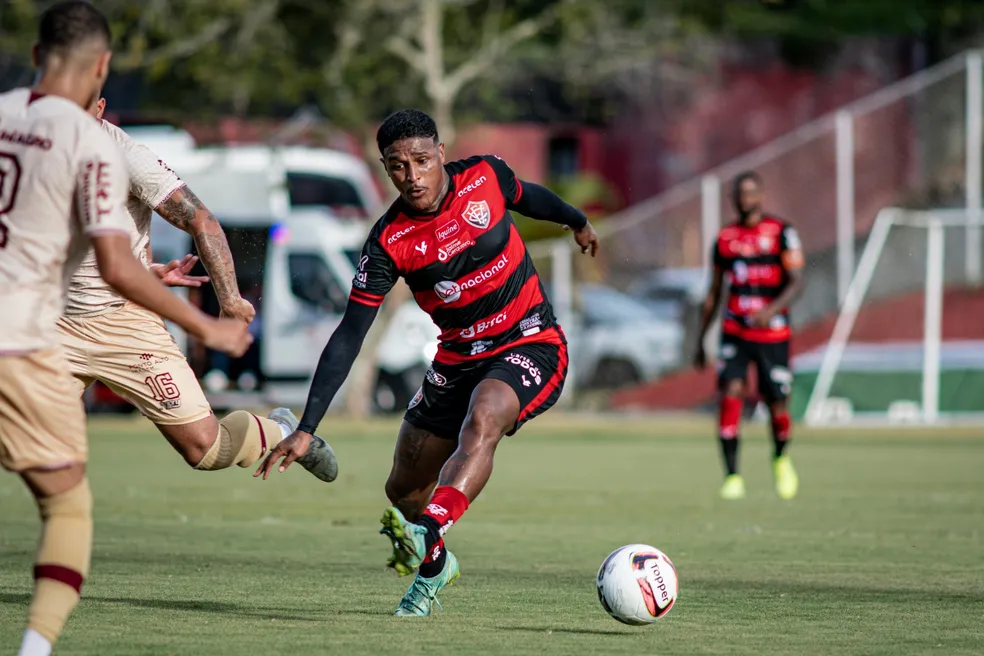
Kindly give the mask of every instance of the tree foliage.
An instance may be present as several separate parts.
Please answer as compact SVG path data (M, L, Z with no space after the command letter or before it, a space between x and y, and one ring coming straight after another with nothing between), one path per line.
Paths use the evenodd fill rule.
M114 70L137 81L145 109L199 117L217 114L287 114L300 105L313 104L334 124L349 129L371 124L399 106L416 105L432 110L451 133L457 116L492 115L503 120L523 113L530 100L517 101L516 90L543 84L570 103L603 108L631 100L673 102L719 54L721 38L776 40L821 52L852 36L916 35L944 54L945 44L980 31L984 23L984 3L961 0L605 0L195 0L102 0L99 5L111 19L115 38ZM40 13L51 0L8 0L0 5L0 75L22 83L29 74L29 52Z

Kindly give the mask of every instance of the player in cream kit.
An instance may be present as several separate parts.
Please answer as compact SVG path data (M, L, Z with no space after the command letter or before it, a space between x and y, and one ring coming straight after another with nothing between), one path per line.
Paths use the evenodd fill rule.
M77 601L89 567L92 537L92 497L84 471L87 454L84 411L72 384L55 325L62 312L69 280L91 243L103 278L120 294L177 323L210 346L239 357L252 341L242 321L212 319L170 293L131 253L129 233L133 222L124 209L129 183L119 149L84 110L95 97L108 75L111 36L106 18L88 3L75 0L54 5L42 15L34 58L41 76L33 89L22 88L0 95L0 308L0 465L20 475L36 500L43 525L34 568L35 587L19 656L47 656Z
M237 465L247 468L297 427L298 419L286 408L277 408L266 417L235 410L220 421L214 416L196 375L159 316L122 298L101 278L94 253L89 253L70 281L66 310L58 326L79 397L92 382L101 381L134 405L146 417L151 421L193 469L213 471ZM254 318L254 309L239 293L233 261L223 229L216 218L175 173L157 155L102 118L106 100L98 98L88 109L106 134L119 146L131 182L126 207L131 218L130 237L133 255L150 267L150 231L153 212L192 236L215 289L224 316L236 318L248 325ZM329 444L318 438L299 462L321 480L332 481L337 475L337 462ZM167 284L194 285L201 282L184 275L189 267L156 271Z

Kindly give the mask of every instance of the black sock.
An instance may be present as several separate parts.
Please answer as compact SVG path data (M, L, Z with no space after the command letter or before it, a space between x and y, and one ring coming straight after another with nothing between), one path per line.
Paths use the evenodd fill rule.
M427 555L431 555L435 545L440 541L441 537L439 532L440 527L436 520L429 516L423 515L418 519L417 524L423 526L427 529L427 534L425 538L426 550ZM440 549L437 559L422 563L419 569L419 575L426 578L431 578L440 574L444 567L446 560L446 547Z
M425 551L429 552L436 543L441 539L440 526L435 519L427 515L422 515L415 523L428 529L425 538Z
M737 473L737 461L739 445L739 437L732 438L720 438L720 442L727 475L733 475Z
M787 439L782 440L774 439L774 457L777 458L781 457L784 453L789 441L788 437Z
M446 547L441 547L440 552L436 560L426 561L420 565L419 572L420 576L427 578L432 578L439 575L443 571L447 557L447 551Z

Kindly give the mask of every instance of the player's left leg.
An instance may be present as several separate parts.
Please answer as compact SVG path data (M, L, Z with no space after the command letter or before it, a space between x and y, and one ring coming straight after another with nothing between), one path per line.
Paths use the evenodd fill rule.
M92 540L92 497L85 473L87 449L84 412L81 401L71 393L76 384L68 372L60 348L17 356L0 356L0 466L19 474L35 498L41 520L41 534L37 549L34 570L35 585L19 656L48 656L76 604L89 569Z
M101 381L132 404L153 423L190 466L200 470L218 470L234 466L249 467L297 427L298 421L288 409L279 408L265 417L242 411L232 412L220 421L215 416L194 372L159 317L139 306L129 303L113 311L84 320L63 320L60 325L67 348L84 354L88 365L87 374ZM316 438L306 455L297 461L320 480L331 481L337 476L337 462L331 448L320 438Z
M233 411L219 421L213 414L188 423L174 424L154 422L161 433L190 466L198 470L211 471L226 469L234 465L244 468L251 466L265 455L267 451L296 430L299 421L288 408L278 408L265 417L241 410ZM331 448L322 438L315 437L307 453L296 461L320 480L331 482L337 477L337 461Z
M429 551L442 540L448 529L457 522L486 485L491 475L495 451L503 436L514 434L521 425L548 409L556 402L562 390L568 364L566 344L532 344L516 347L489 359L487 368L471 396L466 417L460 433L457 447L440 472L436 488L417 523L408 522L396 508L387 509L382 520L384 533L392 539L394 549L391 563L400 575L410 574L419 567Z
M788 409L788 401L792 385L792 375L789 365L789 341L777 343L760 345L756 360L760 393L768 405L771 419L771 432L773 440L773 467L777 495L783 499L793 499L798 491L798 476L786 451L791 438L791 420Z

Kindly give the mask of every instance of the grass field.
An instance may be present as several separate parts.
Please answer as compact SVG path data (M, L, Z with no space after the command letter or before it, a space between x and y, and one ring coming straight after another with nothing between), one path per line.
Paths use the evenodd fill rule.
M299 468L263 484L242 470L211 473L192 472L142 420L96 421L91 424L91 476L97 504L93 572L57 652L61 654L374 654L385 653L538 654L984 654L984 440L977 431L830 433L801 433L792 450L802 481L799 499L782 503L773 495L764 432L749 428L742 459L750 498L730 505L715 498L720 479L718 456L708 423L558 418L538 420L500 449L491 485L449 534L449 546L461 558L463 579L443 595L446 611L424 619L390 617L407 584L384 567L389 546L377 532L396 424L338 424L329 432L343 467L338 482L325 486ZM672 612L654 627L627 628L608 618L598 604L594 584L596 569L610 550L628 542L652 543L669 553L680 575L680 598ZM32 504L15 476L0 476L0 652L13 653L21 633L38 524Z

